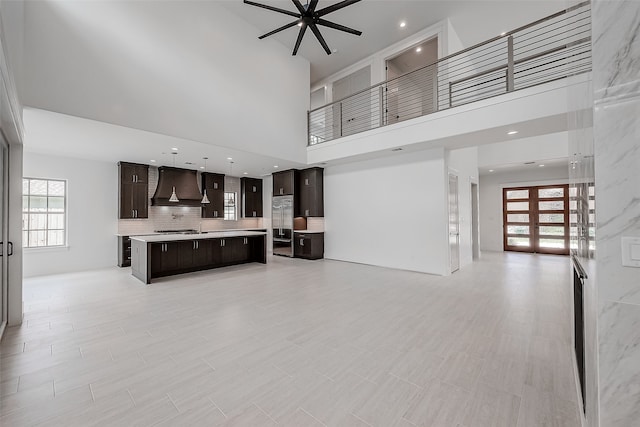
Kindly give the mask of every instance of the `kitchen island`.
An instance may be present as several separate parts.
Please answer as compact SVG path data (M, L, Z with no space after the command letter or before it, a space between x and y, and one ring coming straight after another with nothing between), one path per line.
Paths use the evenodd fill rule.
M137 278L147 284L151 283L151 279L166 276L244 263L255 262L266 263L266 231L216 231L193 234L182 234L131 236L131 258L132 274Z

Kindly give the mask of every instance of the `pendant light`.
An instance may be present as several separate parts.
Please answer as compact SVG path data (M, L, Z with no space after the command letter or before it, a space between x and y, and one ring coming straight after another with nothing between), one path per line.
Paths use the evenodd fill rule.
M206 189L203 184L203 197L201 201L201 204L209 204L210 202L208 198L206 193ZM206 174L206 169L207 157L203 157L204 161L204 170Z
M173 186L172 191L171 197L169 198L169 202L179 202L179 200L177 197L175 189L175 186ZM172 155L174 155L173 160L173 166L175 169L175 155L177 155L177 152L172 152Z

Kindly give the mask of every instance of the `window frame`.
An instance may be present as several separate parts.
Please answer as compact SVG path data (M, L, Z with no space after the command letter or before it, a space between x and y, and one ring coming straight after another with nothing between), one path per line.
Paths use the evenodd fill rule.
M226 221L237 221L238 216L237 213L237 204L238 206L237 192L233 191L224 191L223 215L223 219ZM229 198L227 197L232 193L234 204L229 206L228 202ZM233 217L228 216L228 209L233 209Z
M22 194L23 200L22 212L23 228L22 227L23 239L22 246L24 250L46 250L67 249L69 244L68 235L68 180L66 179L23 176L23 190ZM41 196L46 198L47 207L45 211L35 211L31 210L30 202L31 192L31 181L47 181L47 195ZM38 246L29 246L29 237L31 231L44 231L46 245ZM31 228L31 221L30 214L46 214L46 226L42 229L37 229ZM62 212L49 212L49 197L63 197L63 207ZM63 196L49 195L49 182L62 182L64 185L64 192ZM62 224L63 228L49 228L49 214L59 214L63 215ZM49 245L49 231L62 231L63 244ZM28 193L24 193L24 182L29 180L28 189ZM28 216L26 229L24 222L24 215ZM29 204L25 208L24 201L25 196ZM23 237L26 232L26 239Z

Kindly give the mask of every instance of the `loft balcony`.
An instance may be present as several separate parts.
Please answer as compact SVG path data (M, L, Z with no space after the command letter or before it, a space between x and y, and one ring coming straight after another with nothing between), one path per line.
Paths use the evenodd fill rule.
M386 133L384 129L405 129L411 125L427 125L437 119L458 116L458 120L463 120L464 112L487 106L515 102L510 108L523 108L522 98L536 96L536 104L546 103L549 114L563 111L557 109L557 100L566 96L560 93L551 96L548 91L564 88L570 76L574 85L584 83L586 79L579 76L591 72L591 3L587 1L443 58L436 62L389 80L384 81L344 98L312 110L308 114L308 141L310 162L331 160L333 156L323 149L346 141L361 140L368 135ZM379 148L372 144L367 151L373 151ZM495 110L495 114L505 116L504 111ZM556 115L555 120L564 120ZM461 131L465 126L461 122Z

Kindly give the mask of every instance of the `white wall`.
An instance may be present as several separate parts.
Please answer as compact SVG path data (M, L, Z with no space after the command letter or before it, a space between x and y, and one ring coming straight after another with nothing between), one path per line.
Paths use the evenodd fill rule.
M464 7L459 8L457 13L452 14L449 18L464 48L472 46L499 35L500 33L513 30L559 11L579 2L579 0L521 0L517 1L486 1L464 2Z
M53 0L25 2L24 105L195 141L226 146L298 162L306 162L306 112L309 107L309 62L301 56L292 57L289 48L272 39L258 40L260 31L228 10L219 2L187 1L94 1Z
M449 45L446 39L447 35L448 22L445 20L424 29L410 36L379 51L374 54L312 84L311 91L312 92L322 87L327 87L327 102L333 99L332 90L332 83L349 75L365 67L370 67L371 71L371 85L377 84L386 80L386 69L385 71L386 60L404 51L421 42L434 37L438 37L438 57L449 55Z
M480 176L479 191L480 240L481 250L494 251L503 251L503 229L502 188L512 186L568 184L568 165L541 168L533 164L531 168L514 171L499 173L493 173Z
M19 96L22 92L21 91L23 76L24 28L24 2L11 0L0 0L0 11L2 22L2 28L5 38L3 42L5 52L15 83Z
M497 165L520 164L530 161L540 161L552 159L568 158L569 153L568 146L568 132L564 131L555 133L528 138L524 138L511 141L490 144L486 144L478 147L478 167L492 167Z
M458 176L459 221L460 253L460 267L473 263L472 244L472 236L471 183L478 183L478 147L447 151L448 171Z
M67 208L68 248L32 249L24 249L24 277L111 267L117 265L117 240L116 236L118 211L118 182L117 167L114 163L53 156L46 156L25 151L24 156L24 177L63 179L67 180Z
M325 258L443 275L448 274L447 235L447 215L445 202L445 162L443 149L423 151L393 155L383 158L329 167L324 172L325 222Z

